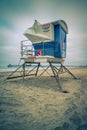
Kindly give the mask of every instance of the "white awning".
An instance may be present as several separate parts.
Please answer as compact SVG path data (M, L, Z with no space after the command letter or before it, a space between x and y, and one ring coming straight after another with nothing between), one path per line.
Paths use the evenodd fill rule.
M36 19L32 27L28 28L24 33L25 36L33 43L42 42L46 41L50 41L51 40L52 41L53 40L52 31L50 28L52 26L47 27L48 30L47 31L45 25L44 28ZM44 29L45 26L45 30Z

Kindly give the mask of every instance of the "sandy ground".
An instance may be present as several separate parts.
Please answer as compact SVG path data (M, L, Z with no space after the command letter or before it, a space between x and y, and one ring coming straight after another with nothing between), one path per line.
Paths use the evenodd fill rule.
M67 73L63 74L60 75L60 84L63 90L68 92L67 93L63 93L58 91L58 85L53 77L47 76L47 74L42 75L44 76L38 77L38 75L35 79L35 77L25 78L24 83L22 78L19 79L5 80L9 73L0 73L0 130L87 130L87 68L79 68L77 69L70 69L71 71L78 79L74 79L72 76Z

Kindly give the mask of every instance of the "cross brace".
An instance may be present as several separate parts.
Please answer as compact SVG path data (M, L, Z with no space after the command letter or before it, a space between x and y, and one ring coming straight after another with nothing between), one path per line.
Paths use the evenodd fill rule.
M68 69L60 62L52 62L50 61L48 62L49 64L45 69L43 65L42 66L40 62L25 62L21 65L7 77L7 79L11 79L21 77L23 77L23 82L24 80L24 79L26 76L30 76L33 75L37 76L38 72L40 67L42 67L43 71L42 72L39 76L39 77L44 74L42 73L46 73L45 72L49 75L51 74L47 72L49 71L47 71L50 67L53 73L53 75L58 85L59 90L63 92L62 88L60 84L59 78L59 74L66 72L70 74L74 79L77 79L77 77L68 70L70 69ZM13 74L17 72L21 67L22 69L22 75L18 76L14 76L12 77ZM26 71L26 67L30 67L30 69ZM32 73L34 69L35 71L34 72L36 73L31 74L31 71ZM31 65L35 64L34 65L34 66Z

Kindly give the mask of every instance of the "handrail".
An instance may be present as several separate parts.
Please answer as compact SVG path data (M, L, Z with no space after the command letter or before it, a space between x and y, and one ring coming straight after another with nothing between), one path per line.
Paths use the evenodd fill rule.
M28 43L25 42L29 40L24 40L22 41L21 42L21 57L26 56L31 56L29 55L38 56L38 51L40 50L42 54L40 55L49 54L50 56L54 53L54 49L53 51L50 47L54 47L54 46L52 43L51 46L48 42L48 44L46 43L46 46L49 46L49 48L45 48L45 44L45 43L41 43L44 45L44 47L40 49L35 49L34 51L34 47L31 43L31 45ZM45 53L44 54L44 52L45 52Z

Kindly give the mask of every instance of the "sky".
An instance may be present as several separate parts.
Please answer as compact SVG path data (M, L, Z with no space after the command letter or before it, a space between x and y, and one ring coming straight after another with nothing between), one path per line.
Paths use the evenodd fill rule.
M62 19L63 20L67 23L69 31L68 35L67 36L67 55L65 60L65 64L70 65L68 64L75 65L87 65L87 0L0 0L0 65L17 64L19 64L18 63L20 59L20 41L25 40L26 38L23 34L25 30L33 25L35 19L39 21L42 24Z

